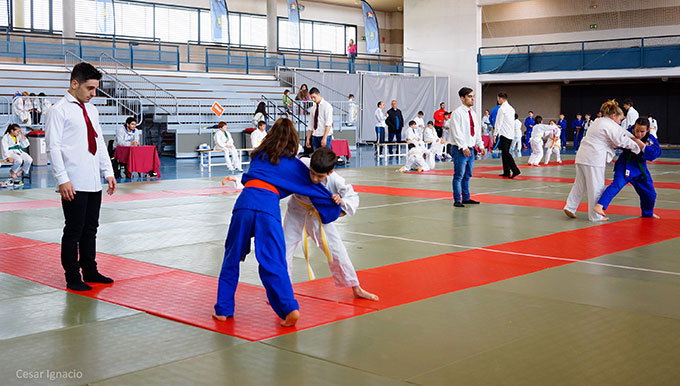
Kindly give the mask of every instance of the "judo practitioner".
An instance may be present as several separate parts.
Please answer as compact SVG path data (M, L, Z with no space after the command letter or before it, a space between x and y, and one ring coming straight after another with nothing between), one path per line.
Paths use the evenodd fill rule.
M528 160L528 164L534 166L538 166L540 162L543 157L544 141L552 134L553 128L550 126L542 123L542 116L536 116L535 121L531 135L530 140L531 154Z
M308 272L311 281L315 278L308 259L307 236L311 237L313 241L326 255L334 283L338 287L351 287L355 297L378 301L378 296L368 292L361 288L357 275L338 231L333 223L323 224L319 223L318 215L309 198L303 195L295 194L288 200L287 209L284 219L283 226L286 248L286 256L289 274L292 274L294 252L304 239L304 249ZM313 153L311 158L301 158L302 162L309 167L309 175L313 183L321 183L331 192L336 203L340 203L342 210L341 216L347 215L351 216L355 214L359 204L359 196L354 190L352 185L346 183L344 179L333 170L337 162L337 156L332 150L323 147L318 149Z
M292 121L282 117L275 122L261 145L251 153L251 162L248 173L243 174L241 182L245 185L234 206L225 244L225 254L221 271L219 277L217 299L212 317L221 322L234 315L235 297L239 274L239 264L250 252L251 240L254 236L255 256L259 264L259 274L265 289L270 306L282 320L281 326L294 326L300 316L298 303L294 296L291 282L286 267L286 252L279 203L280 199L295 193L307 196L318 213L321 223L326 224L338 218L341 212L340 206L333 201L331 193L323 186L312 182L309 175L309 170L299 159L295 158L299 144L298 134Z
M614 167L614 178L612 182L604 191L600 197L593 211L605 217L605 211L612 200L626 184L630 183L638 194L640 198L641 216L659 218L654 212L656 194L650 172L647 167L647 161L653 161L661 155L662 151L656 138L649 131L650 124L647 118L641 117L635 122L634 127L629 130L635 137L643 142L642 152L635 154L629 150L624 150L617 160Z
M33 161L32 157L24 150L29 146L29 142L19 125L15 124L10 124L7 129L1 140L0 159L7 161L14 163L13 164L10 170L10 174L13 179L18 180L22 173L28 176Z
M550 120L550 125L553 129L551 134L546 143L545 148L545 154L544 165L548 165L552 154L555 154L557 163L561 164L562 163L560 151L561 145L561 128L555 124L554 120Z
M222 121L217 124L219 130L215 132L214 137L215 146L214 150L223 151L227 168L231 171L235 170L242 171L241 159L239 153L236 149L233 139L227 128L227 123Z

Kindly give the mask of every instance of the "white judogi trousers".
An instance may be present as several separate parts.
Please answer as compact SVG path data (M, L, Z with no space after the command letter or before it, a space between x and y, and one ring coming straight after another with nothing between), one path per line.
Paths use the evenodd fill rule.
M543 157L543 142L542 138L531 138L530 140L531 150L531 154L529 158L528 163L532 165L538 165Z
M287 211L284 218L283 228L286 246L286 256L289 275L292 275L292 268L294 253L303 240L303 229L306 229L307 234L320 249L325 250L320 232L319 221L317 215L312 211L307 209L300 204L295 197L291 197L288 202ZM334 282L337 287L353 287L359 285L358 277L341 238L334 224L331 223L322 225L331 259L329 266Z
M556 143L553 147L552 144L551 139L548 143L548 147L545 150L545 155L544 164L548 164L550 160L551 156L551 154L555 154L557 162L561 162L560 143ZM556 140L559 141L559 138Z
M596 204L605 188L605 167L600 167L580 164L576 164L576 178L568 197L564 209L576 214L579 205L584 194L587 194L588 202L588 217L590 221L601 221L603 217L592 210Z
M13 164L11 169L15 174L22 168L24 175L29 174L30 170L33 160L31 156L28 153L12 150L9 155L13 160Z

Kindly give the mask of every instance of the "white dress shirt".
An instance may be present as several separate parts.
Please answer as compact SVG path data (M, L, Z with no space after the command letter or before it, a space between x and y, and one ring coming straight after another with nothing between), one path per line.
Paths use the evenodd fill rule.
M133 132L128 131L126 127L124 126L118 128L114 142L114 148L118 146L131 146L131 142L137 142L139 145L140 139L140 132L136 128Z
M267 135L267 131L266 130L262 130L256 129L256 130L252 132L250 137L251 139L251 144L253 148L260 146L260 145L266 136Z
M114 176L113 170L99 122L99 117L96 107L90 103L85 104L86 111L97 135L96 141L97 147L95 155L91 154L88 149L88 143L87 128L82 110L77 101L69 92L47 112L45 127L47 153L58 186L70 181L76 191L95 192L102 190L101 175L106 178Z
M481 136L483 128L480 124L475 112L466 106L461 104L456 110L454 110L449 121L449 125L452 135L452 143L461 150L477 146L481 149L485 147ZM474 124L474 138L471 134L470 121L470 112L472 116Z
M232 137L229 131L223 131L218 129L213 136L215 145L214 150L224 151L231 148L234 148L234 142Z
M496 120L495 131L495 135L505 137L511 140L514 138L514 132L515 110L506 100L500 107L497 114Z
M333 135L333 107L323 98L319 104L313 103L309 111L309 116L308 129L313 130L312 135L318 137L323 137L324 135L326 126L331 126L327 136ZM314 131L314 117L316 113L317 108L319 109L318 122L317 127Z
M636 120L639 118L639 114L636 109L632 106L631 106L628 111L625 118L621 123L621 127L625 130L627 130L630 126L634 125Z
M632 139L632 134L618 125L611 119L606 117L596 119L591 125L587 135L584 137L576 154L575 163L599 167L604 167L612 160L615 155L615 149L620 147L628 149L637 154L640 152L640 148Z
M376 122L375 126L377 127L381 127L385 128L386 127L386 123L385 121L387 116L385 112L381 109L377 108L374 115Z

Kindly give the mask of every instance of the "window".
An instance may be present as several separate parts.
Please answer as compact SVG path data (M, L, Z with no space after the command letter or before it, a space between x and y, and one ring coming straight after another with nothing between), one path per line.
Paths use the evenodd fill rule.
M21 2L13 1L13 24L15 28L30 29L31 27L31 5L30 1L25 1Z
M356 43L356 27L347 25L340 24L308 21L300 21L302 49L305 50L338 54L346 54L346 49L349 39L354 39ZM279 47L287 49L298 49L299 45L298 38L294 26L285 18L279 18L278 24L279 38Z
M9 9L8 11L9 2L7 1L1 2L0 0L0 26L5 26L3 27L9 26Z
M198 40L198 12L185 9L155 6L155 37L167 42L186 42L189 40Z
M200 10L200 38L201 42L212 42L212 20L210 16L210 12L207 10ZM236 45L240 44L240 15L236 13L229 13L229 36L232 44Z
M40 30L50 30L49 20L50 21L49 15L50 9L50 0L32 0L33 8L33 28Z
M295 28L292 23L285 19L279 19L279 47L282 48L297 49L302 42L302 50L312 50L312 22L300 21L300 37L298 42L298 36Z
M150 38L154 38L154 22L153 7L132 3L116 1L115 6L116 34L118 35Z
M241 14L241 45L266 47L267 43L267 22L266 17L253 15Z
M53 31L63 31L63 27L62 0L52 0L52 4L53 12L52 10Z

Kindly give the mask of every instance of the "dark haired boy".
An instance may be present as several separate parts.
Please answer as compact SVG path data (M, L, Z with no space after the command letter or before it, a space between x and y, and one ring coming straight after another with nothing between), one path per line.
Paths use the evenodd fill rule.
M294 195L289 199L283 224L289 275L292 275L293 255L302 240L309 236L327 257L329 266L336 287L351 287L355 297L378 301L378 296L368 292L361 288L355 271L339 233L333 223L321 224L315 210L307 196ZM321 183L333 194L333 198L337 204L341 205L342 215L354 215L359 205L359 196L353 189L352 185L346 183L343 177L334 172L337 156L333 151L325 147L321 147L313 153L311 158L304 158L300 160L309 167L310 178L314 184ZM310 280L315 278L309 262L308 253L305 247L305 257L307 261L307 269Z

